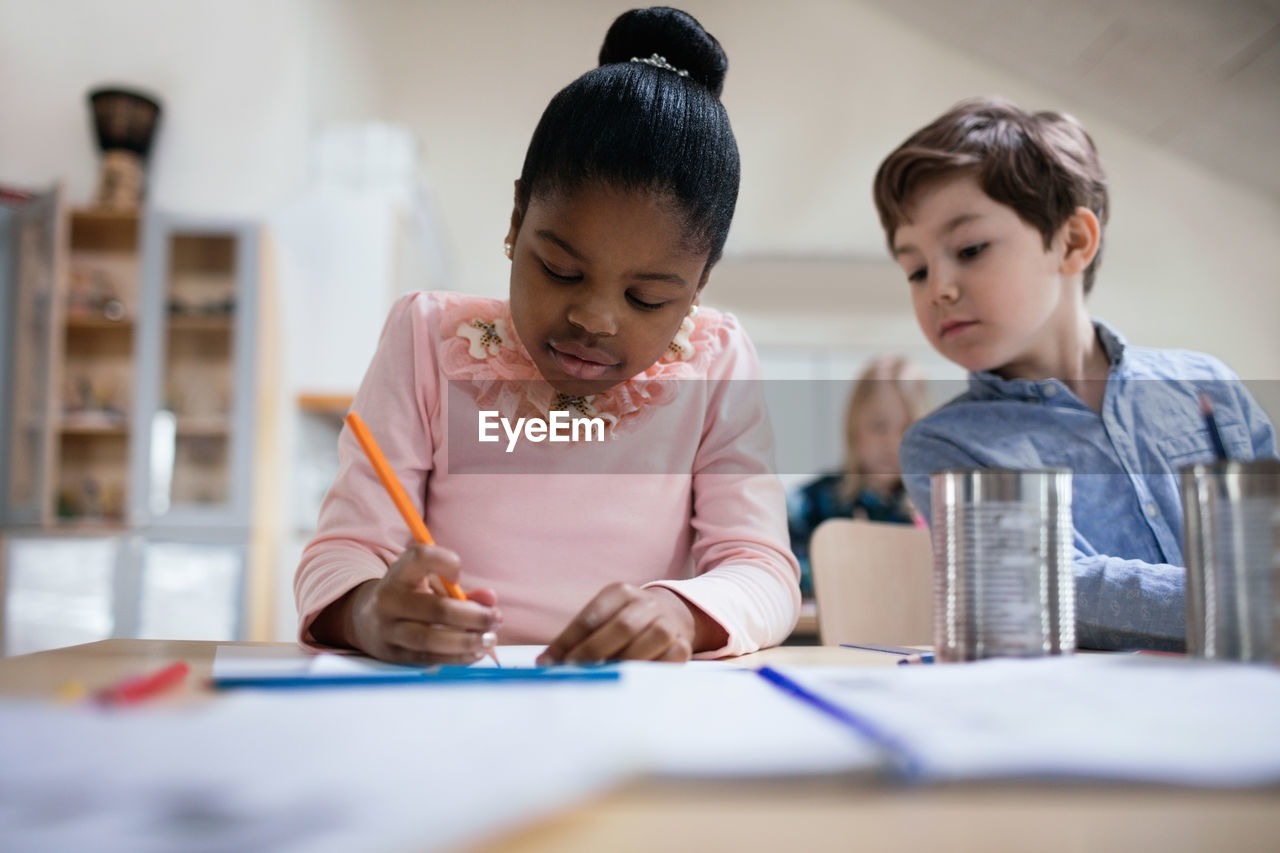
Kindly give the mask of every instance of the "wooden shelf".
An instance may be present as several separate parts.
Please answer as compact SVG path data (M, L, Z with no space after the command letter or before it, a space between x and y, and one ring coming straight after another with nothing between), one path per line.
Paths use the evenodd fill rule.
M235 321L235 314L224 314L204 316L194 315L176 315L170 314L167 318L167 325L170 332L181 331L229 331L233 328Z
M71 236L70 251L74 254L81 251L126 253L134 254L138 251L140 215L135 211L119 211L96 208L73 209L70 214Z
M71 211L72 219L78 222L122 223L136 225L140 217L140 211L98 207L81 207Z
M128 531L128 525L123 519L107 518L94 519L90 520L78 517L57 517L55 524L59 532L86 535L117 535Z
M347 413L351 406L354 398L354 394L341 394L307 393L298 393L296 400L299 410L305 413L327 415L342 417Z
M84 435L123 436L128 434L128 427L127 420L103 415L71 415L63 418L59 425L59 432L64 435Z
M176 429L177 438L226 438L230 433L230 426L228 418L223 416L191 417L184 417L180 416L177 420Z
M113 320L103 316L79 316L68 314L66 322L67 331L90 330L132 330L134 326L133 318L128 316L118 320Z

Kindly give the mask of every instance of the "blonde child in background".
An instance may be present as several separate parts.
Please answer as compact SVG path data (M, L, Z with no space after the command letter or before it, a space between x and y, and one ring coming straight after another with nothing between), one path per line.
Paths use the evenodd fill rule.
M784 492L772 468L772 440L757 382L760 372L752 344L733 317L697 305L725 242L739 191L739 158L732 130L719 96L728 64L721 46L690 15L666 7L630 11L613 22L600 53L600 64L553 97L536 128L518 181L504 250L511 262L509 301L444 293L414 293L395 304L354 403L419 509L439 546L408 546L409 534L348 429L340 437L340 471L320 510L318 533L305 549L295 580L302 643L353 648L387 661L473 663L496 643L548 644L540 663L630 658L674 661L746 653L784 640L799 616L798 568L786 545ZM486 416L548 420L561 412L609 426L601 443L539 444L530 434L515 454L483 439ZM438 595L440 577L461 581L469 601Z
M843 423L844 459L841 470L826 474L793 491L788 497L788 515L791 547L801 566L801 590L804 597L812 597L812 579L809 561L809 544L816 526L831 518L858 518L887 523L923 523L914 509L901 478L899 463L899 445L905 431L925 409L925 384L921 372L903 356L882 356L869 361L851 387Z

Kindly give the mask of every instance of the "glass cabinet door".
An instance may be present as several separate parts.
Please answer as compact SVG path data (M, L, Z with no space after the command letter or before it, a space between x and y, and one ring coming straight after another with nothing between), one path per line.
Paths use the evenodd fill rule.
M162 524L247 524L254 374L253 365L256 240L253 230L245 226L189 221L158 215L147 223L144 278L151 323L141 353L141 369L148 377L140 408L141 451L138 455L136 519Z
M51 517L49 473L50 443L53 434L50 369L54 321L60 207L58 189L27 198L6 198L0 209L0 346L0 440L4 440L0 452L0 523L15 525L40 524Z

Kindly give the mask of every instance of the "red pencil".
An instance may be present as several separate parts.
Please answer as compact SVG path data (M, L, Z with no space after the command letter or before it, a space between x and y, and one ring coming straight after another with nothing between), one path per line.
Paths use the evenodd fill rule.
M153 673L129 678L97 692L94 698L98 703L110 705L126 705L138 703L161 693L181 683L189 673L189 665L184 661L179 661Z

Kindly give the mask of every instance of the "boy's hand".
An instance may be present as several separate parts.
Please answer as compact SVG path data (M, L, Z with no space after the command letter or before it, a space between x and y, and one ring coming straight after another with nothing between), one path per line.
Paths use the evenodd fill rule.
M442 576L456 582L460 566L457 554L439 547L414 544L408 548L381 579L364 582L348 594L349 629L342 632L353 646L376 658L402 664L471 664L484 656L496 643L495 630L502 620L496 606L496 594L491 590L473 590L465 601L450 598L440 580Z
M583 663L617 659L653 660L683 662L691 657L698 625L693 610L675 593L660 587L640 589L624 583L613 583L594 597L537 659L539 665L563 662Z

